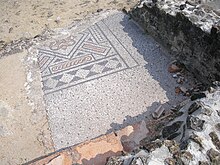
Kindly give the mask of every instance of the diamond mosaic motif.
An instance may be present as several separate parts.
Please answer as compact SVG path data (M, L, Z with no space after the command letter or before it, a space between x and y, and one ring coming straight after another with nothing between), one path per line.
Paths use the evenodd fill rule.
M58 80L55 80L51 78L50 78L46 81L45 85L49 88L53 88L56 87L56 86L58 82Z
M95 64L91 69L92 72L101 73L102 73L102 72L105 67L106 66L98 65L100 64Z
M38 61L40 67L43 81L44 88L44 93L47 94L86 82L104 76L118 72L127 68L133 67L138 65L128 52L112 33L104 23L102 21L90 27L84 31L75 35L73 34L65 38L60 38L53 40L47 44L39 46Z
M76 76L82 78L86 78L90 71L89 70L81 69L76 72Z
M116 68L119 63L119 62L114 60L110 60L106 65L106 67L111 68Z
M60 80L61 81L65 83L69 83L73 78L73 75L71 75L66 73L65 72Z

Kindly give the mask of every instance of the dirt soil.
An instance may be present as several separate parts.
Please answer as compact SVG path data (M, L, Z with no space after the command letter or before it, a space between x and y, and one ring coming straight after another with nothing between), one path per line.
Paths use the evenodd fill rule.
M7 42L18 39L24 37L28 38L33 37L39 34L46 28L52 29L57 28L64 27L70 24L75 20L79 20L83 19L87 15L99 11L103 9L121 9L125 8L128 9L137 3L138 0L85 0L34 0L36 1L28 0L9 0L0 0L1 3L0 8L0 20L1 24L0 29L0 40Z
M24 163L38 157L54 151L54 147L51 138L45 109L42 98L40 78L37 74L38 70L32 66L37 64L32 60L31 66L27 66L28 57L28 53L25 49L23 52L0 58L0 144L1 149L0 154L0 164L7 165L13 164L14 165ZM46 29L64 28L77 20L81 20L89 14L105 9L128 9L135 5L138 0L84 0L38 0L34 1L30 0L0 0L0 19L1 23L0 30L0 48L2 43L6 43L23 38L31 38L42 33ZM31 68L36 70L36 75L30 75L29 71L27 70Z

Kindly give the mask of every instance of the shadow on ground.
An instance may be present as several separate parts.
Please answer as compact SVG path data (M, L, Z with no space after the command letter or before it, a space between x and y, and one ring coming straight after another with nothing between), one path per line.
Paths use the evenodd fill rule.
M131 20L132 22L134 21L128 17L130 16L125 15L123 19L120 23L123 27L123 31L128 34L129 37L132 41L132 46L137 49L138 52L146 62L144 66L147 72L151 75L154 80L156 80L166 93L166 95L169 101L165 103L157 102L153 102L150 106L146 107L146 111L143 113L133 117L131 116L125 116L125 118L122 123L123 124L117 123L113 123L110 125L112 129L107 130L107 133L121 129L127 126L143 120L147 120L152 119L151 113L158 108L159 105L161 105L166 109L164 110L168 110L173 106L174 106L185 99L187 99L185 97L180 95L178 97L175 92L175 84L173 82L171 74L168 73L167 69L169 64L172 60L172 56L168 54L165 49L160 46L155 40L140 27L135 23L130 24ZM148 45L154 45L151 49ZM170 83L173 83L172 85L166 85ZM138 32L139 36L136 35ZM172 89L169 88L172 86ZM188 85L187 83L186 86Z

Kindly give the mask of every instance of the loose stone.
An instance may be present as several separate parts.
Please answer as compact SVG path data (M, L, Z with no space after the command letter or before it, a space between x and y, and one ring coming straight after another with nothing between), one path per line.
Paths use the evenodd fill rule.
M212 109L204 107L203 106L202 112L204 115L211 116L212 112Z
M181 91L180 87L175 87L175 92L176 94L180 94L181 92Z
M211 148L211 149L207 151L207 154L211 161L213 165L219 165L220 163L220 153L217 151Z
M199 161L199 165L208 165L210 164L206 161Z
M215 88L211 87L208 88L209 93L214 93L215 92Z
M203 130L203 126L205 121L200 119L197 117L192 116L188 116L187 119L187 127L188 129L192 129L196 131L202 131Z
M180 157L184 164L189 164L190 162L193 158L193 156L190 152L186 151L182 151L181 155L180 156Z
M184 81L184 77L180 77L177 79L177 83L182 84Z
M173 74L172 78L173 77L174 78L178 78L178 75L177 74Z
M164 162L165 164L166 165L176 165L176 160L172 158L166 158Z
M165 110L162 106L161 104L155 111L155 112L152 113L152 117L155 119L157 119L161 117L161 116Z
M155 141L144 144L143 146L148 152L152 152L153 151L157 148L159 148L163 145L162 144L161 140L158 139L156 140Z
M216 147L219 151L220 149L220 141L216 133L215 132L211 132L209 135L211 138L213 143Z
M184 10L186 8L186 4L181 4L180 6L180 10Z
M97 9L97 12L99 12L103 11L103 9Z
M194 134L190 136L190 139L196 143L202 148L203 148L202 143L202 139L198 136L195 134Z
M173 154L178 153L180 150L180 148L175 142L174 145L170 146L169 149L170 153Z
M215 127L220 133L220 123L217 123L215 126Z
M196 111L201 107L197 102L195 102L189 107L188 112L189 116L190 115Z
M188 90L184 87L182 87L184 86L180 87L181 92L185 94Z
M162 134L163 138L166 138L177 132L183 123L183 121L178 121L169 126L167 126L162 130Z
M123 159L118 158L120 157L110 157L108 160L107 164L105 165L122 165L124 161L123 160Z
M172 64L168 67L168 71L171 73L176 73L181 71L181 68L174 64Z

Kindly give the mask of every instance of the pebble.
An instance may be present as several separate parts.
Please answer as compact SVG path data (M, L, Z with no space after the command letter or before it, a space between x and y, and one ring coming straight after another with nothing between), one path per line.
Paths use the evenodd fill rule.
M55 21L58 25L59 24L61 20L60 16L59 18L58 16Z
M180 6L180 10L184 10L186 8L186 4L181 4Z
M184 94L188 91L185 87L181 86L183 87L180 87L181 92L185 93Z
M203 147L202 144L202 140L198 135L194 134L192 134L189 138L196 143L202 148Z
M211 116L212 113L212 109L207 107L203 107L202 115L203 114L209 116Z
M99 12L103 11L103 9L97 9L97 12Z
M175 87L175 92L176 94L180 94L181 92L181 91L180 87Z
M9 28L9 32L10 34L13 30L13 27Z
M213 131L213 133L212 131L209 135L211 138L213 143L219 151L220 149L220 141L217 134L215 134L217 133Z
M199 89L197 88L191 89L195 92L199 92Z
M155 120L156 119L160 118L163 113L165 110L162 106L161 104L152 114L152 116Z
M166 158L164 162L166 165L176 165L176 160L172 158Z
M176 73L181 71L181 68L174 64L172 64L168 67L168 71L171 73Z
M173 74L172 77L174 78L178 78L178 75L177 74Z
M216 90L212 87L209 87L208 89L209 93L214 93L215 91Z
M184 81L184 77L179 77L177 80L178 85L179 84L182 84Z
M220 153L212 148L211 149L207 151L207 155L208 155L210 159L213 164L214 165L215 164L217 164L215 165L220 164Z

